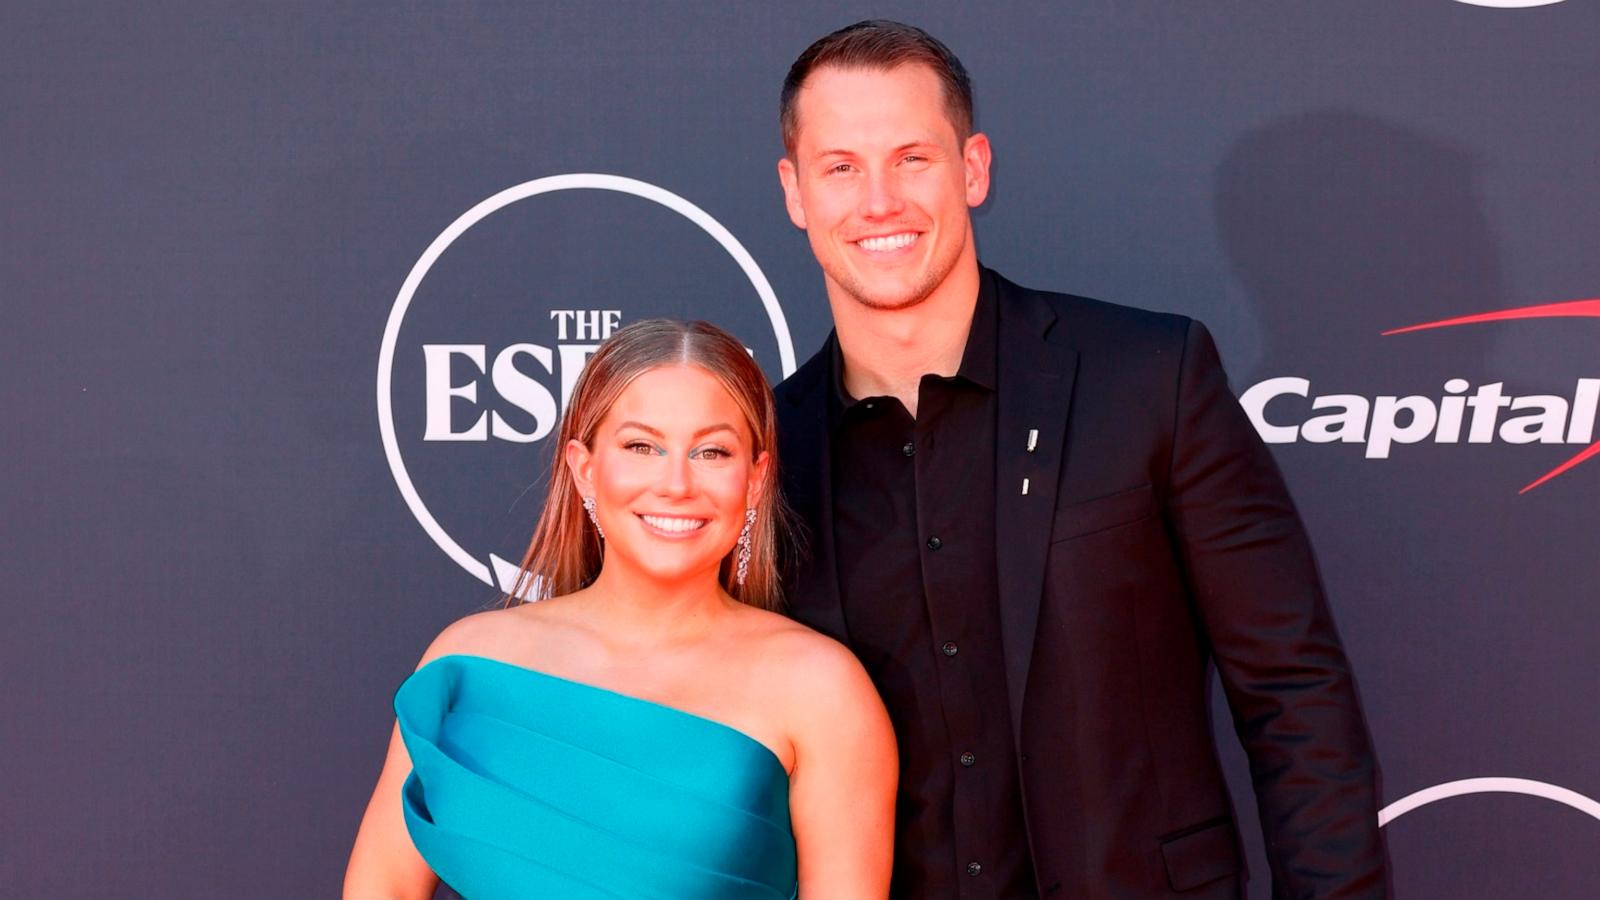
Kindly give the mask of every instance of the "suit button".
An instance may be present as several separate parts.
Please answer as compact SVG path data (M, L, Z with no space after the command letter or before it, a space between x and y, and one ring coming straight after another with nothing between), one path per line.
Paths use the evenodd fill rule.
M939 550L942 546L942 540L936 536L928 538L927 547L931 550Z
M980 874L982 870L982 867L980 863L974 861L967 864L967 873L972 876L976 876Z
M903 445L902 450L904 456L909 457L914 456L915 450L915 446L913 442L908 442Z
M975 754L969 751L961 754L959 758L962 765L966 767L970 767L974 765L976 760Z
M958 652L958 646L953 642L946 642L942 645L941 650L946 657L954 657Z

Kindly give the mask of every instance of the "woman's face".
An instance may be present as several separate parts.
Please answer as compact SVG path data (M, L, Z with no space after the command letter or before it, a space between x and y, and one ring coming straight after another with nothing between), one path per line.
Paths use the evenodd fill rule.
M580 492L595 499L597 516L605 535L605 566L620 565L661 581L680 582L715 573L737 540L747 507L755 505L768 454L753 459L753 438L740 407L712 375L696 366L676 365L653 369L634 379L600 422L589 448L573 440L565 451Z

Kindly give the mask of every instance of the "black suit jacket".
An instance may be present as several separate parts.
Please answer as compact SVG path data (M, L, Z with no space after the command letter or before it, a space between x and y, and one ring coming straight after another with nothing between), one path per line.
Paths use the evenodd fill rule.
M1209 665L1218 668L1239 738L1247 751L1277 897L1377 897L1385 893L1373 757L1346 659L1330 618L1306 536L1272 459L1231 393L1211 338L1199 322L1071 296L1023 289L988 270L999 304L995 524L1007 697L1014 724L1028 835L1041 894L1076 898L1237 897L1244 882L1238 837L1209 725ZM777 388L783 484L807 539L789 568L789 610L795 618L850 644L834 565L827 414L828 358L826 347Z

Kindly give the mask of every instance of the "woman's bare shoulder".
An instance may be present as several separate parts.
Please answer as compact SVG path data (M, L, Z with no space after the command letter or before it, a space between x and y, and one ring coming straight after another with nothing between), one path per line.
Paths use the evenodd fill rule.
M815 706L819 711L837 707L840 702L864 704L874 711L882 708L877 693L861 663L847 647L832 638L777 613L754 610L760 617L756 629L758 636L752 643L759 676L803 712Z
M456 620L439 632L424 653L419 666L443 656L456 655L480 656L507 661L525 658L532 648L543 642L543 635L557 625L557 617L551 615L552 610L536 609L546 603L520 605L477 612Z
M839 754L854 761L850 764L885 776L892 792L895 752L895 739L888 715L868 674L854 654L840 642L785 617L765 613L773 619L762 623L761 636L750 641L751 661L746 672L778 719L795 756L791 776L808 763L811 771L833 771Z

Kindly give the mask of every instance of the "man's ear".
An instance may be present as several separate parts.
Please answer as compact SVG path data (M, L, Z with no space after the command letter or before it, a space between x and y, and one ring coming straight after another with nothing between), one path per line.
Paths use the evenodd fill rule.
M573 477L577 489L581 496L588 497L594 496L592 479L593 459L592 453L581 441L574 439L568 441L564 451L564 463Z
M798 172L792 160L786 156L778 161L777 168L780 181L785 197L785 206L792 223L798 228L803 230L807 227L804 210L798 186Z
M986 198L990 187L991 148L987 136L981 133L975 133L966 140L963 150L963 161L965 172L966 199L970 208L975 208L981 205Z

